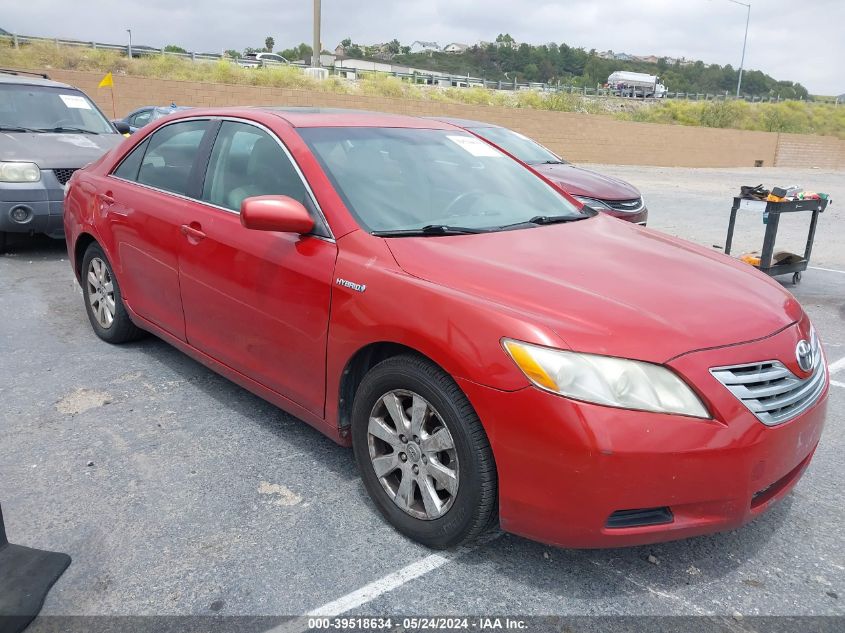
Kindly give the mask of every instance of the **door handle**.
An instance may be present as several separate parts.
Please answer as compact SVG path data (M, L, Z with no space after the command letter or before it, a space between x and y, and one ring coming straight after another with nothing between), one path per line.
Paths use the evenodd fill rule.
M206 238L206 234L201 229L201 225L196 222L192 222L190 225L186 224L181 225L180 229L181 233L187 237L190 242L195 244Z
M101 212L107 212L110 207L115 203L115 199L112 196L112 192L111 191L99 194L99 204Z

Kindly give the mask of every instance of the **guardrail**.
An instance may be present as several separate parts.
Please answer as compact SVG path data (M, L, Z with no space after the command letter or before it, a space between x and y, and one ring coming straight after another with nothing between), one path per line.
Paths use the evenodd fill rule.
M339 65L328 66L329 74L355 80L361 75L385 74L417 84L463 88L476 87L495 90L513 91L528 90L544 92L575 94L587 97L607 98L611 97L632 100L654 100L641 95L628 95L619 90L599 87L594 88L556 83L528 82L522 84L514 80L494 80L466 75L459 75L417 69L413 72L373 70L342 66L342 60ZM222 54L194 52L181 53L142 45L132 45L131 50L132 57L142 57L154 55L164 55L187 59L193 62L216 62L222 60L245 67L279 67L288 65L302 69L308 65L300 61L286 64L269 60L258 61L243 57L235 58ZM0 37L0 41L5 40L16 48L31 43L53 43L57 46L66 46L117 51L128 56L130 52L130 46L89 41L11 34ZM664 93L664 98L692 100L737 100L735 96L728 93L722 94L675 92ZM781 102L780 95L772 96L741 95L738 99L750 102Z

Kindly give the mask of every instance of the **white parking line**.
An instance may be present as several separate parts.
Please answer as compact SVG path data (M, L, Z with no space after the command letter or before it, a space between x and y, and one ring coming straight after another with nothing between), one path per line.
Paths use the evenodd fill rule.
M833 380L831 380L830 383L833 386L841 387L845 388L845 383Z
M845 271L844 271L833 269L826 268L822 267L809 266L807 267L811 269L824 271L837 273L841 274L845 274Z
M828 365L829 371L831 375L845 368L845 356L837 361L833 362Z
M309 611L305 616L292 620L270 630L265 633L301 633L308 630L308 618L338 616L370 602L383 595L450 562L455 560L502 536L503 532L497 532L471 546L457 548L449 553L428 555L424 558L387 575L333 601Z

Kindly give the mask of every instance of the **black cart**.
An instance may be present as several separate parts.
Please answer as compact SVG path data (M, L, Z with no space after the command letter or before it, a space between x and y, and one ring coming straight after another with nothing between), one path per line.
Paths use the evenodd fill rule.
M819 214L825 210L829 202L827 199L778 202L768 202L734 197L724 252L730 254L737 214L739 210L762 211L766 229L758 269L771 276L793 274L792 280L795 285L800 282L802 272L807 268L810 258ZM772 260L781 213L812 212L808 236L803 257L797 256L784 263L773 263Z

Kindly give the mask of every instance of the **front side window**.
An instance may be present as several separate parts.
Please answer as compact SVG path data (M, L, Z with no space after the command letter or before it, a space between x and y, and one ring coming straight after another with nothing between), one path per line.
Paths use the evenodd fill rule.
M196 120L180 122L165 126L152 134L138 172L137 182L170 192L187 195L190 176L195 159L209 121Z
M75 89L21 84L0 84L0 129L11 131L67 133L114 134L114 130L109 122L85 94Z
M298 173L278 142L264 130L249 124L224 120L217 136L208 166L201 199L217 206L239 212L244 199L254 196L271 195L286 195L309 207L310 203L307 191Z
M463 131L451 130L358 127L354 128L300 128L298 132L314 153L349 209L363 228L371 232L412 231L437 226L463 227L481 230L497 230L531 222L538 217L583 219L583 214L558 191L531 171L482 140Z

